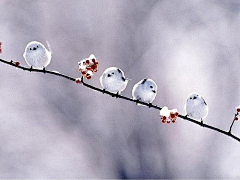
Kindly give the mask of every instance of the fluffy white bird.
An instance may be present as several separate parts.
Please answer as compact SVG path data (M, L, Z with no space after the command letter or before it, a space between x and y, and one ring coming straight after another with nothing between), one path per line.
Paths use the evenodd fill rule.
M103 89L111 92L120 94L126 87L128 83L129 80L124 76L124 72L120 69L116 67L110 67L105 70L100 78L100 82Z
M35 41L31 41L33 42L28 43L25 49L23 56L27 64L33 68L41 69L41 68L45 69L50 63L51 61L52 53L46 49L44 45L39 42Z
M208 113L208 107L205 101L200 95L196 93L193 93L188 96L188 97L185 104L185 109L187 116L191 117L191 118L200 120L201 119L202 124L204 119L207 117Z
M157 84L151 79L147 78L145 79L144 79L135 84L132 90L132 93L133 99L141 101L148 103L152 103L155 98L157 94ZM138 105L140 105L139 103Z

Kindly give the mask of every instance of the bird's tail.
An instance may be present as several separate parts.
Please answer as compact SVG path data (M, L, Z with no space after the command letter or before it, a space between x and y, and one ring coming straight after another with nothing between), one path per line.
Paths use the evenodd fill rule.
M53 54L50 44L46 39L46 43L48 48L51 53L52 54Z

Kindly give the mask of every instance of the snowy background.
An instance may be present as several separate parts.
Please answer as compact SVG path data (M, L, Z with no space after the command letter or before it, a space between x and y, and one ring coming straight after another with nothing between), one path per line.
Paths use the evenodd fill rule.
M99 72L88 82L100 88L99 77L107 67L116 66L122 69L127 77L132 79L123 94L131 97L131 90L134 84L143 78L150 77L158 83L158 94L154 104L176 108L183 114L185 99L191 92L197 92L204 97L209 106L209 116L204 122L228 131L232 121L236 106L240 104L240 1L236 0L143 0L73 0L69 1L43 0L0 0L0 39L3 51L0 57L7 60L20 61L22 65L26 65L22 56L27 43L36 39L44 44L48 40L54 53L52 62L47 69L54 70L75 77L79 77L77 62L93 53L100 60ZM240 143L224 135L179 119L176 124L165 125L160 122L158 111L137 106L133 103L101 94L62 78L45 74L25 72L0 63L0 109L0 178L240 178ZM240 137L240 122L235 122L232 132Z

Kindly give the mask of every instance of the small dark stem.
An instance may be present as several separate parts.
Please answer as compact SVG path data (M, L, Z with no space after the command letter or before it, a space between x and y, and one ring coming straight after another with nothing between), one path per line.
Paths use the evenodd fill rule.
M150 103L148 105L149 108L153 107L153 105L154 104Z
M234 117L231 125L229 130L229 134L231 134L232 128L234 124L234 123L236 120L234 119L238 116L238 112L237 112Z
M201 126L204 127L203 119L201 119Z
M83 75L81 78L81 83L84 83L83 79L84 79Z

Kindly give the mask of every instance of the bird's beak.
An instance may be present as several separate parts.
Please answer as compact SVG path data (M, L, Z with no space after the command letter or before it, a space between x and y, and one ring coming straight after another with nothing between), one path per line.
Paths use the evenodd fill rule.
M151 91L154 93L156 93L156 91L154 90Z
M108 73L108 77L111 77L110 73L109 75Z
M197 99L198 98L194 96L193 99Z
M33 50L34 50L38 49L34 47Z

